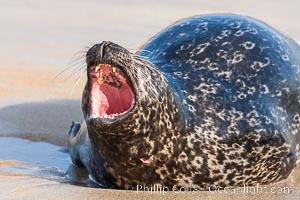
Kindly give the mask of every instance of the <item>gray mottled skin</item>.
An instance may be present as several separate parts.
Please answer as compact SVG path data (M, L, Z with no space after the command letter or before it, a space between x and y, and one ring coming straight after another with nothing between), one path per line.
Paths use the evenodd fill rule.
M74 163L87 168L93 178L109 187L120 188L142 184L149 185L158 184L169 187L180 186L192 186L206 188L211 185L224 186L236 186L272 183L286 178L294 168L299 150L300 136L300 48L296 43L264 23L249 17L234 15L205 15L185 19L163 30L146 43L138 54L132 54L125 49L110 42L104 42L93 47L87 52L87 67L102 63L113 64L123 69L131 81L135 92L136 105L126 116L111 122L101 119L89 119L89 79L83 95L83 110L85 121L82 125L74 124L70 132L70 153ZM152 158L151 162L142 162L140 158L147 159Z

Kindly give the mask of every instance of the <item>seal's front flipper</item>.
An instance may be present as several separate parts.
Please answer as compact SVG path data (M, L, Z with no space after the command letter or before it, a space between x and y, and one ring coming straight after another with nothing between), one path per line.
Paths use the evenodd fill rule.
M81 162L80 155L78 151L78 148L80 140L80 136L79 132L80 132L81 125L80 123L76 123L72 121L72 125L71 125L69 133L68 146L70 156L73 163L79 167L84 167L83 163Z
M79 131L81 127L81 124L79 123L75 123L73 120L68 134L70 135L68 136L72 138L76 136Z

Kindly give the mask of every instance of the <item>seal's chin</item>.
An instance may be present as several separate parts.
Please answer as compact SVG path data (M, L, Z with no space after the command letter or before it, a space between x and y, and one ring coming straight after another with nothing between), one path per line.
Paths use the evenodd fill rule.
M119 68L108 64L100 64L89 68L90 85L90 102L89 109L90 107L89 118L93 119L115 120L125 115L134 107L135 101L134 92L129 79L127 75Z

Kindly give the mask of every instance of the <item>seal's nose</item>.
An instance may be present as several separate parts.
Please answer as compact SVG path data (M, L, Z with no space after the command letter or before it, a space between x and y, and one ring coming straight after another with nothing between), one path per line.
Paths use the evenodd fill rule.
M121 49L123 48L118 45L110 41L103 41L102 43L94 45L97 47L95 47L97 54L97 55L99 59L103 59L105 56L105 54L111 51L118 51L123 50Z
M89 49L86 54L86 61L88 66L90 66L96 63L102 61L105 55L105 54L108 50L107 47L113 42L107 41L103 41L102 43L96 44Z
M104 48L110 44L112 42L108 41L103 41L102 43L98 44L99 46L97 52L98 55L100 59L103 58L104 54Z
M128 50L121 46L110 41L103 41L103 42L99 44L101 49L99 50L102 50L102 54L105 54L106 50L108 52L114 51L115 52L124 52L129 53Z
M126 63L130 63L131 59L130 52L123 47L120 46L112 42L108 41L103 41L103 42L96 44L87 51L86 56L86 62L88 67L99 64L99 63L121 65L126 65Z

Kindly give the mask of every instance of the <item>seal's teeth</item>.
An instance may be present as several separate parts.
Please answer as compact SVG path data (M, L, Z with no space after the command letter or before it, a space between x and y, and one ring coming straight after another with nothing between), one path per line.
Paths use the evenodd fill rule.
M99 70L101 67L101 65L97 65L95 68L95 72L99 71Z
M112 69L113 73L117 72L116 71L116 68L114 66Z
M105 113L104 116L104 118L107 118L107 113Z

